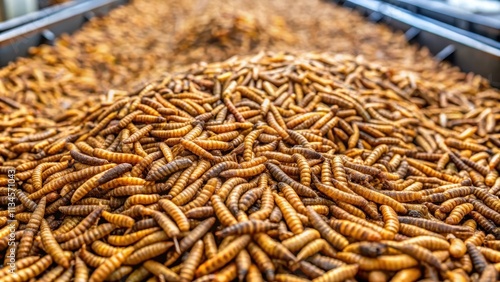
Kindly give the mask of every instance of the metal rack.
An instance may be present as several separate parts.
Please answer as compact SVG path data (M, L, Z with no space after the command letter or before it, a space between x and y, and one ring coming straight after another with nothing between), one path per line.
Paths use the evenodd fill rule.
M21 16L2 22L0 22L0 33L4 32L11 29L21 26L51 15L78 4L82 2L88 0L76 0L54 6L52 6Z
M472 32L496 41L500 41L500 13L487 15L481 14L475 14L449 5L444 2L424 0L381 0L383 1L404 9L416 14L431 18L467 31Z
M466 72L473 72L481 75L490 80L491 86L500 87L500 43L495 40L477 34L439 21L431 18L418 15L409 11L378 0L332 0L338 4L356 10L373 22L382 22L390 26L395 29L404 31L409 42L416 43L422 46L426 46L438 61L446 60L459 67Z
M114 8L129 2L129 0L95 0L77 1L44 9L34 14L30 14L25 16L20 19L14 19L5 23L0 26L3 30L0 29L0 66L4 66L18 57L28 56L29 47L45 44L53 44L56 37L64 33L71 33L77 30L92 17L105 15Z

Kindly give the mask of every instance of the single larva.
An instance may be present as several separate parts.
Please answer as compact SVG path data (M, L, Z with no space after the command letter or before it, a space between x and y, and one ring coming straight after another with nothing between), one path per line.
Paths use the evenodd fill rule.
M159 276L163 277L167 281L179 281L180 277L174 272L162 264L158 262L151 260L147 260L149 261L144 262L143 265L147 270L155 275L155 276Z
M318 230L322 237L326 240L336 248L340 250L347 246L349 244L346 238L332 229L312 208L308 207L307 208L308 211L307 216L313 227Z
M200 240L195 243L191 249L187 258L184 263L179 275L181 281L186 282L190 281L194 278L195 272L202 260L203 253L204 247L203 241Z
M50 228L46 220L44 218L41 223L40 229L40 233L42 242L45 249L53 258L56 263L62 266L66 269L70 267L70 262L63 252L63 250L60 245L56 241Z
M216 255L202 264L198 267L195 273L197 277L199 277L211 273L216 270L222 267L237 255L242 249L246 247L251 240L250 235L245 235L240 237L239 237L233 241Z

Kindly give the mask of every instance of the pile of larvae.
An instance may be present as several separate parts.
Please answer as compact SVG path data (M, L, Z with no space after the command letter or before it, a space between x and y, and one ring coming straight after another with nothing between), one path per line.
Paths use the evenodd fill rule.
M449 110L427 115L421 101L431 101L418 75L393 69L349 55L318 53L291 54L263 52L249 57L235 58L219 63L191 65L186 71L164 75L135 93L118 93L109 100L98 102L90 98L81 108L62 111L54 127L35 116L26 116L26 107L3 96L0 100L6 106L0 122L0 153L5 159L0 169L0 248L5 267L0 269L0 281L315 281L497 281L500 264L500 180L499 176L500 144L497 132L500 102L492 89L484 93L458 92L439 96L439 103L449 105ZM463 107L474 107L467 118L457 119L461 115ZM15 273L10 273L10 254L15 254ZM29 119L29 128L14 120ZM15 169L15 185L8 181Z

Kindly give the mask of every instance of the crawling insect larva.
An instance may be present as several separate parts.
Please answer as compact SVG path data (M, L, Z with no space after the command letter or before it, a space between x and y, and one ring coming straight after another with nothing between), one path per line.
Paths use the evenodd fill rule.
M94 241L102 238L106 236L112 232L115 228L113 224L105 223L107 224L102 224L93 229L91 229L80 235L76 237L71 239L68 241L60 245L63 250L74 250L80 248L82 245L89 244Z
M180 234L180 231L173 221L165 214L161 212L155 210L147 209L149 208L146 208L142 209L141 214L153 217L161 228L163 229L169 238L174 238L176 241L176 237Z
M323 275L311 281L315 282L339 281L344 281L346 280L354 277L358 271L359 267L358 264L353 264L351 265L347 265L336 268L327 272Z
M336 253L334 249L323 239L315 239L315 240L309 243L303 247L297 255L297 260L301 261L321 251L323 253L331 257L336 255Z
M260 164L254 167L239 169L231 169L224 171L218 175L222 177L227 178L240 177L244 178L248 178L259 175L260 174L267 168L264 164Z
M194 208L184 213L187 218L190 219L205 219L214 216L214 208L211 206L206 206L202 207Z
M221 181L217 178L212 178L214 179L210 179L207 183L202 189L196 198L190 202L180 208L182 211L186 211L191 209L194 208L202 206L208 201L215 191L217 187L220 187L221 183ZM178 204L181 202L177 197L171 200L174 204ZM178 196L182 197L182 191Z
M189 224L188 219L184 213L182 212L180 208L171 201L167 199L163 199L159 201L160 206L171 216L176 223L180 231L184 232L189 230ZM190 211L192 210L191 208Z
M398 282L410 281L414 281L418 280L421 276L422 274L420 269L418 268L408 268L410 269L405 269L398 272L392 277L391 281Z
M52 258L50 255L46 255L32 264L28 267L19 270L14 273L10 273L10 275L4 276L0 281L4 282L27 281L37 276L50 267L52 263Z
M204 246L203 241L200 240L195 243L191 249L187 258L184 262L184 263L179 275L180 277L180 281L186 282L190 281L194 278L195 272L202 260Z
M281 211L286 222L291 231L295 234L299 234L303 232L304 230L302 223L300 219L297 215L297 213L286 199L282 197L277 194L274 194L275 202Z
M213 155L198 145L191 141L181 138L180 140L180 144L186 149L190 151L196 155L202 158L208 159L210 160L214 160L215 158Z
M203 236L203 240L205 251L205 255L207 258L211 258L215 256L218 251L218 250L214 235L212 233L208 233Z
M294 252L300 249L305 245L310 242L321 237L318 231L314 229L305 229L302 233L294 236L282 241L282 245L284 246L291 251Z
M108 259L94 271L90 277L89 281L102 281L107 277L123 263L134 251L134 247L129 247L114 255Z
M261 198L261 207L258 211L251 214L250 214L249 218L252 219L258 219L263 220L269 217L274 207L274 202L275 204L273 193L272 193L270 188L269 187L264 189L263 194Z
M28 256L30 250L33 245L33 242L35 234L39 229L41 223L44 217L45 210L46 204L46 199L44 196L38 203L36 208L33 212L26 226L17 251L17 258L23 258Z
M441 222L418 218L413 218L405 216L398 216L400 223L411 224L434 232L443 233L463 232L466 233L471 231L467 228L462 226L456 226L447 224Z
M120 214L113 214L103 210L102 217L105 219L109 222L121 227L125 227L130 228L134 225L135 221L134 219L128 216Z
M432 251L437 250L451 249L450 248L450 244L445 240L444 239L432 236L428 236L422 235L424 236L419 236L415 237L405 240L402 241L402 243L409 244L414 244L425 248Z
M417 266L419 262L407 254L401 255L383 255L376 258L368 258L352 253L344 252L340 252L335 256L340 260L351 264L355 263L359 264L359 269L368 271L375 270L397 271L399 270Z
M96 188L99 184L98 180L108 171L104 171L92 177L79 187L76 190L71 198L71 203L73 204L77 202L87 195L92 189Z
M406 208L399 202L385 195L375 191L366 188L360 185L350 182L349 183L349 187L357 194L365 198L365 199L373 201L373 202L392 207L396 212L406 214L407 212Z
M212 205L216 216L223 225L228 226L234 225L238 223L236 219L226 206L218 195L213 195L211 198Z
M135 251L131 254L128 257L124 262L124 264L129 265L137 265L143 262L163 254L169 250L174 244L173 242L159 242L141 248ZM128 247L133 249L133 247Z
M283 172L277 165L270 163L266 163L266 166L269 171L277 180L285 183L291 186L297 193L298 194L305 197L317 197L317 194L310 188L299 183L295 181Z
M469 203L465 203L455 207L451 212L448 217L447 217L445 222L448 224L458 224L464 217L465 216L471 212L474 208L473 204Z
M450 233L447 237L450 242L450 249L449 249L451 257L459 258L463 257L467 251L467 247L466 247L464 242L461 239L457 238L451 234Z
M86 179L97 174L112 168L116 166L116 164L105 164L107 165L89 167L78 171L68 173L62 177L53 180L44 185L41 189L27 196L32 200L40 199L45 195L49 193L57 190L63 187L64 185Z
M350 222L346 220L340 220L332 219L329 223L332 228L341 234L355 238L359 240L380 241L382 238L380 234L370 229L353 222Z
M197 268L196 272L196 276L199 277L211 273L216 270L223 266L231 260L243 249L247 246L251 239L249 235L243 235L245 236L238 237L217 254L217 255L206 261Z
M484 256L475 245L469 242L466 242L465 244L467 248L467 251L469 255L475 269L480 273L482 273L486 267L487 266L487 262Z
M96 157L108 160L108 161L116 163L131 163L136 164L140 162L143 158L137 155L124 153L116 153L104 150L99 148L95 148L93 151L93 155Z
M167 281L179 281L180 277L174 272L170 269L166 267L162 264L158 262L151 260L147 260L149 261L144 262L143 265L147 270L155 275L155 276L159 276L163 277Z
M380 208L384 221L384 229L388 230L389 232L393 234L397 234L399 230L399 221L397 217L397 213L390 207L383 204ZM394 237L393 236L389 236L392 237L392 238L384 238L387 239L391 239Z
M263 232L278 228L278 224L263 221L253 220L249 220L247 221L243 221L225 228L220 231L216 232L216 236L224 237L232 235L253 234Z
M235 261L237 268L237 274L239 281L243 281L244 279L247 275L252 264L251 258L248 252L244 249L239 252L239 253L236 258Z
M145 179L147 181L156 181L161 179L176 172L191 166L192 162L193 161L189 158L180 158L164 165L155 170L151 170L148 174Z
M339 189L335 189L335 187L328 186L315 181L315 185L318 189L320 191L331 199L358 206L362 207L367 205L368 203L364 198L354 194L347 193ZM345 191L350 191L349 189L335 179L332 179L332 183L337 187L345 187Z
M498 251L483 247L478 247L479 250L487 260L491 262L498 263L500 262L500 251Z
M177 260L182 252L184 252L194 245L195 242L203 237L213 225L215 223L215 219L216 218L212 217L205 220L193 229L192 229L190 233L181 240L179 244L179 248L180 252L170 253L167 256L167 260L165 263L166 266L168 266Z
M435 256L428 249L415 245L411 245L402 243L388 242L384 242L387 246L391 247L411 256L416 259L421 260L427 263L440 270L445 270L444 266L441 263L439 259Z
M61 247L57 242L54 237L46 220L42 219L40 230L41 239L45 250L51 255L56 263L67 269L70 265L69 259L65 255Z
M346 238L332 229L312 208L306 207L308 212L307 215L308 218L313 227L321 234L321 236L336 248L340 250L344 248L349 244Z
M266 253L275 258L281 259L285 260L289 262L297 262L297 258L286 248L280 243L274 240L270 237L264 233L259 233L254 235L253 234L253 238Z
M123 250L125 248L115 247L114 247L105 243L101 241L96 241L92 243L92 250L97 254L101 256L108 257L110 257L119 252Z

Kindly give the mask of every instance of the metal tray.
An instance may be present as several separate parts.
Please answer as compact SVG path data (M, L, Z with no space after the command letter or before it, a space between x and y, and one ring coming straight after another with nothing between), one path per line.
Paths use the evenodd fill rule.
M64 33L71 33L77 30L92 17L105 15L114 8L129 2L129 0L89 0L85 1L76 1L48 8L35 13L31 14L3 23L0 27L3 31L0 28L0 67L5 66L10 62L19 57L27 56L29 48L43 44L53 44L56 37Z
M431 18L467 31L475 33L493 40L500 41L500 13L492 14L475 14L449 5L443 2L424 0L383 0L383 1L410 11L416 14Z
M489 80L492 86L500 87L500 42L444 23L434 19L415 14L409 11L378 0L331 0L338 4L358 11L372 21L385 23L395 29L404 31L409 42L416 43L422 46L426 46L438 61L446 60L459 67L462 71L469 72L473 72L481 75Z
M0 23L0 33L1 33L19 26L31 23L32 22L51 15L55 13L78 4L85 1L90 1L88 0L76 0L68 2L58 5L49 7L20 16L16 17Z

